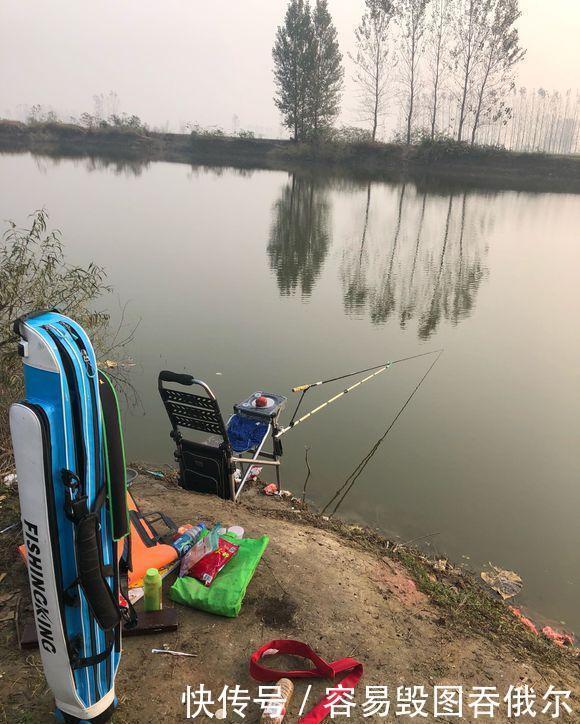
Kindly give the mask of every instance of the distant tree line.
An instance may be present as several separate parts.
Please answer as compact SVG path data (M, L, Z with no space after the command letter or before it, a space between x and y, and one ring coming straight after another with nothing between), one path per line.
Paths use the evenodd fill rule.
M358 132L373 141L383 136L387 117L396 141L406 143L447 138L461 142L500 145L515 149L572 152L578 147L579 98L540 91L516 91L516 68L527 52L521 47L517 26L520 17L519 0L364 0L360 23L354 30L355 52L348 55L354 69L353 78L358 94L359 118L364 127ZM333 125L340 112L344 75L343 59L326 0L289 0L284 21L278 28L273 49L275 100L284 124L297 141L325 138L334 133ZM350 129L350 136L356 135L356 129Z
M277 30L273 50L275 90L274 100L285 126L296 141L333 140L344 144L391 139L399 143L470 143L521 151L572 154L580 151L580 94L576 91L558 92L541 88L530 90L516 85L516 70L525 53L519 41L517 22L520 17L519 0L360 0L362 12L359 24L354 29L354 51L349 54L360 125L335 127L343 98L345 70L336 30L326 0L289 0L284 20ZM69 122L91 129L124 129L141 133L168 131L168 125L150 129L137 115L121 112L118 95L114 91L93 95L93 110L64 120L50 107L35 105L22 109L29 125ZM223 129L182 122L180 130L197 138L225 136ZM255 138L251 130L239 129L239 118L234 116L234 135L245 140Z
M543 88L531 89L522 87L513 89L509 99L511 110L510 119L505 123L490 123L483 129L478 138L481 143L504 146L512 150L528 152L543 152L557 154L569 154L578 153L580 149L580 93L569 90L565 93L557 91L550 92Z

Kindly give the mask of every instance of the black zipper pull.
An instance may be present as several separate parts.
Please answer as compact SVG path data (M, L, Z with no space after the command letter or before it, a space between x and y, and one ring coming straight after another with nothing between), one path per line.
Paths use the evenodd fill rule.
M81 350L81 355L86 366L89 377L92 378L94 377L94 368L92 364L87 351L84 346L80 348Z

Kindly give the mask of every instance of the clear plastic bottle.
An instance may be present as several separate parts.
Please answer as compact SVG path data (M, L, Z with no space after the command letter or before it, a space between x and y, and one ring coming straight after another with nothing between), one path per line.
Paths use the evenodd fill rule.
M203 522L186 529L170 544L175 548L181 558L200 538L202 534L207 528Z
M159 611L162 607L162 578L157 568L149 568L143 580L144 600L144 611Z

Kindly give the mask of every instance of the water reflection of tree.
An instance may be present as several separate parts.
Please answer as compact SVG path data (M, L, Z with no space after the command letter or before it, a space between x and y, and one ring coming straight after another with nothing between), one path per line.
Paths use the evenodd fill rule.
M219 178L226 175L233 176L237 176L241 178L251 178L256 170L254 169L241 166L235 167L235 166L200 164L192 164L188 173L188 180L202 176L213 176Z
M427 197L427 193L423 193L420 215L417 230L413 254L413 258L407 291L407 293L401 305L400 318L400 325L404 328L408 320L412 319L417 303L417 292L413 285L421 243L425 216L425 212Z
M282 294L291 294L298 288L303 296L310 296L323 264L330 244L329 225L329 205L325 189L317 180L298 176L293 174L291 179L284 187L273 208L273 220L268 247L271 268L275 271L279 288Z
M106 170L112 171L115 176L123 176L127 178L135 177L136 178L141 176L144 170L148 170L150 166L150 161L136 158L130 159L125 158L104 157L92 156L87 158L84 165L87 172L91 173L96 171L99 172Z
M368 295L368 291L363 266L365 251L365 247L369 221L369 212L370 208L372 184L368 181L367 188L367 195L361 236L359 248L347 274L343 274L344 296L344 304L347 312L356 312L364 308Z
M371 300L370 314L373 322L382 323L386 321L395 307L396 299L395 295L396 291L393 276L393 268L400 237L403 207L406 187L406 183L403 183L400 190L399 197L397 218L390 253L388 256L388 264L382 274L382 279L378 290L372 295Z
M444 231L441 246L441 250L438 262L434 269L435 282L432 286L432 291L431 300L427 310L424 311L419 320L419 338L428 339L438 326L442 312L442 296L441 279L444 271L449 271L445 265L446 255L448 246L450 225L454 197L450 194L445 220Z
M362 235L344 251L341 272L346 313L367 311L373 323L383 324L396 312L401 328L413 319L417 320L419 337L426 340L435 332L443 318L454 324L470 314L473 309L480 284L487 271L483 261L486 249L481 241L489 220L485 207L471 206L468 194L451 193L442 204L442 198L425 194L409 196L406 183L399 187L394 213L386 228L384 219L378 223L371 210L372 223L369 223L369 209L376 201L371 204L371 183L367 187L367 202L361 221Z

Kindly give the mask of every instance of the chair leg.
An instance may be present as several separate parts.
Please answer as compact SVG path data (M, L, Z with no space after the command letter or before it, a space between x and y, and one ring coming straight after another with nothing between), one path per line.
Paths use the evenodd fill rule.
M236 487L235 476L235 469L234 472L233 472L229 474L230 488L230 499L235 502L237 501Z

